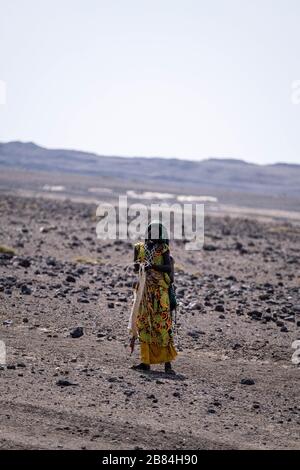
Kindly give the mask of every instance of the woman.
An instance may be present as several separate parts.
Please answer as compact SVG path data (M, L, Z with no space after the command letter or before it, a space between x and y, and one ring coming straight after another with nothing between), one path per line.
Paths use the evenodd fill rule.
M141 299L138 308L135 323L140 342L140 346L141 364L132 367L137 370L150 370L150 364L154 364L165 363L165 373L171 374L175 373L171 366L171 361L174 360L177 354L173 343L172 322L170 308L169 289L173 276L172 262L170 256L168 235L163 225L158 222L152 222L148 227L145 242L136 243L134 251L135 270L139 272L141 265L145 271L145 276Z

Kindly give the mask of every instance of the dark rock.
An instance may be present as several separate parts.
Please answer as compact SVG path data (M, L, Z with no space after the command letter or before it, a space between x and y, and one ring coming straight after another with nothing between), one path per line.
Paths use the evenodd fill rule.
M280 330L282 332L288 332L288 328L284 325L283 325Z
M70 336L73 338L78 338L82 336L83 336L84 332L83 334L83 328L81 327L76 327L75 329L70 332Z
M273 318L271 314L269 313L264 313L263 316L263 320L266 322L268 322L272 320Z
M21 294L26 295L31 295L32 291L31 290L28 286L24 285L22 285L21 288Z
M259 297L259 299L263 301L268 300L270 299L270 295L268 294L261 294Z
M29 268L31 265L31 261L27 258L22 258L18 260L18 265L25 268Z
M183 298L185 293L185 288L177 288L176 291L176 296L179 298Z
M112 308L116 307L115 306L113 302L109 302L108 304L108 308L112 309Z
M97 335L98 338L102 338L106 336L106 333L102 332L98 332Z
M205 335L205 332L204 332L200 330L193 330L191 331L190 331L186 334L189 336L196 339L199 338L200 335Z
M47 257L46 260L46 264L49 266L56 266L57 262L55 258L49 257Z
M252 310L254 311L251 311L247 314L254 320L260 320L262 317L262 312L261 312L257 310Z
M215 307L215 311L220 312L224 312L225 310L224 305L222 304L217 304Z
M212 405L217 407L221 407L221 402L220 402L216 400L212 403Z
M151 400L156 399L155 395L151 394L149 395L147 395L146 398L149 399L153 399Z
M68 275L66 278L66 282L71 283L75 283L76 281L75 277L71 276L73 275Z
M78 384L73 383L65 379L61 379L57 381L56 384L57 385L61 387L72 386L77 386Z
M245 379L241 379L240 383L244 385L254 385L255 383L256 382L252 379L246 378Z
M290 316L286 316L284 319L285 321L294 322L295 321L295 317L292 315L288 315Z
M204 244L203 249L206 251L215 251L217 250L217 246L212 244Z

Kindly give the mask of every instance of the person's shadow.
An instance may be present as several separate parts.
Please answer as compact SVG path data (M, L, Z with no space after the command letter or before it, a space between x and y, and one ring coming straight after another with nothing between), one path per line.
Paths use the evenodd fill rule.
M143 371L141 375L144 377L146 377L150 380L167 380L182 381L186 380L186 376L182 374L177 373L173 374L169 374L162 371L150 370L148 371Z

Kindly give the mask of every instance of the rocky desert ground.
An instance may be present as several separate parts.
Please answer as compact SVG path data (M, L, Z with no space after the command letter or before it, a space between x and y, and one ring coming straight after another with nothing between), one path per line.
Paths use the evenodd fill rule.
M201 251L188 252L182 242L172 242L171 247L176 263L176 284L179 301L175 337L179 354L174 366L177 373L174 377L165 376L161 366L154 367L151 373L139 373L129 368L139 360L138 348L130 355L127 325L132 299L132 284L135 278L130 266L133 250L131 241L103 241L96 238L96 204L71 201L17 196L3 192L0 199L0 338L6 345L7 362L0 367L1 407L0 445L2 449L300 449L299 366L292 362L293 342L300 338L299 261L300 226L295 221L270 219L262 221L239 214L205 216L205 245Z

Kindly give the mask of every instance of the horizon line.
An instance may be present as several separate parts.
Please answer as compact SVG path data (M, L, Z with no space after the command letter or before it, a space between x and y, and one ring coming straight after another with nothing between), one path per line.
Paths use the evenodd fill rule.
M0 141L0 145L15 144L19 144L26 145L30 144L34 146L38 147L44 150L57 151L66 151L82 153L92 155L99 157L110 158L125 158L139 159L137 158L146 159L161 159L172 160L185 161L193 163L199 163L207 161L216 160L231 162L240 162L247 165L266 166L277 166L281 165L292 166L300 166L300 163L278 161L273 163L257 163L251 162L242 158L234 157L221 157L213 156L201 158L183 157L154 155L150 156L144 155L127 155L101 154L97 152L88 151L84 150L65 147L48 147L37 143L33 141L12 140L7 142Z

